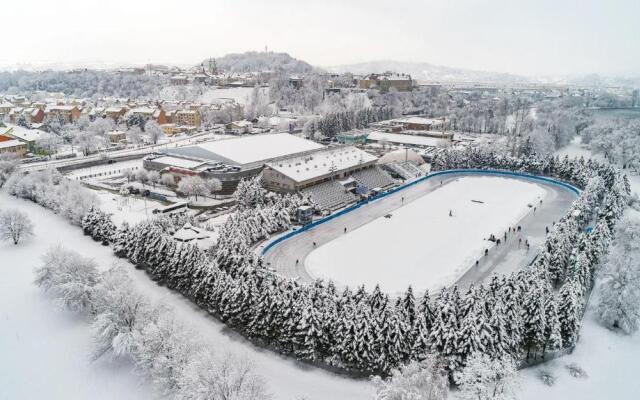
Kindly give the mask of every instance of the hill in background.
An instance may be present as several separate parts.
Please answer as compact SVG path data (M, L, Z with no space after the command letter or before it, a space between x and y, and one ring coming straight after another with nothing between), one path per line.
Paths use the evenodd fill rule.
M349 72L356 74L379 73L389 71L401 73L407 73L411 75L413 79L420 81L457 82L498 82L505 83L528 82L532 79L507 73L470 70L435 65L422 62L407 62L387 60L375 61L327 67L329 71L340 73Z
M251 51L249 52L228 54L215 60L218 69L227 72L249 72L278 71L297 74L312 72L315 68L308 63L290 56L288 53L265 52L259 52ZM203 61L204 65L208 65L209 59Z

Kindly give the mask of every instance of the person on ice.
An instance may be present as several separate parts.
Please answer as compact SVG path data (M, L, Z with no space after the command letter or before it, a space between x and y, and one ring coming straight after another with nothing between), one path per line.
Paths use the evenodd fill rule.
M452 210L449 211L449 216L452 217Z

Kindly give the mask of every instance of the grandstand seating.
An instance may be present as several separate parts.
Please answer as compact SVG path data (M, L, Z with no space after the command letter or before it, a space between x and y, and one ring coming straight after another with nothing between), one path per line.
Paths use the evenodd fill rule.
M403 168L408 171L415 177L419 177L425 174L423 172L413 161L407 161L402 163Z
M303 196L309 196L314 203L322 210L334 210L350 204L356 201L357 199L355 195L345 190L345 188L337 181L327 181L302 190Z
M384 171L377 167L368 168L360 171L354 172L351 176L355 179L358 184L363 186L370 190L376 188L386 188L392 186L396 184L395 180Z
M394 161L385 165L385 169L386 168L393 173L392 174L396 175L405 180L412 180L425 174L422 171L416 164L411 161L402 162Z

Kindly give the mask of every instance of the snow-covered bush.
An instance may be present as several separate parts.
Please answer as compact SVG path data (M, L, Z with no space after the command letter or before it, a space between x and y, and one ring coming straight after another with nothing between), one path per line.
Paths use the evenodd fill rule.
M181 179L177 186L178 191L188 196L188 197L195 196L195 200L198 201L198 195L203 196L207 196L211 194L211 188L209 187L204 179L198 176L189 176Z
M5 152L0 154L0 187L2 187L5 182L9 177L15 170L20 163L19 157L14 153Z
M94 359L124 357L132 360L140 373L149 377L162 394L176 396L182 399L211 399L260 400L268 398L263 381L254 371L250 361L229 356L218 358L208 349L199 335L181 323L173 310L161 304L154 306L138 291L122 266L115 266L101 274L93 261L59 247L50 249L43 258L44 264L36 270L36 284L54 295L59 304L76 313L91 315L94 334L94 347L91 354Z
M27 215L16 209L9 209L4 211L0 210L0 240L10 240L16 245L22 240L33 236L33 225Z
M460 394L462 399L475 400L504 400L514 398L516 392L519 387L519 377L516 368L516 364L514 360L509 357L505 357L494 359L485 354L479 353L475 353L468 358L467 364L460 372L455 374L454 378L460 389Z
M182 376L182 372L193 358L197 358L201 349L196 339L197 335L179 322L172 310L161 305L151 310L146 323L138 329L134 330L133 358L139 371L149 376L154 383L166 394L172 393L180 388L179 380Z
M239 358L227 353L222 359L214 356L212 352L200 350L196 356L191 358L181 372L179 379L179 388L176 394L177 399L185 400L223 399L236 400L265 400L270 398L267 392L264 380L254 372L252 363L247 358Z
M373 378L373 383L376 388L375 400L442 400L447 398L449 389L449 385L447 373L442 364L435 355L429 355L421 362L414 361L393 371L390 377L384 380L377 376Z
M545 385L549 386L553 386L554 385L556 380L556 376L551 370L547 369L541 369L537 371L537 376Z
M26 174L13 174L6 183L8 192L12 195L30 200L54 211L75 224L80 226L82 218L98 203L97 197L77 181L68 180L55 170L49 169L43 171L33 172Z
M43 264L35 270L35 284L52 293L59 306L81 314L93 314L95 300L94 295L95 287L99 280L99 275L96 264L93 260L85 258L74 252L64 250L60 247L53 247L47 251L43 257Z
M599 318L602 324L612 329L618 329L627 334L635 332L638 328L640 321L640 220L632 217L627 217L618 224L616 231L616 242L609 252L600 275L602 281L599 288L599 300L597 309Z
M92 359L98 359L105 356L112 358L132 355L135 350L136 342L136 336L149 322L151 309L146 299L134 288L130 279L122 266L117 266L103 273L94 291L94 306L96 315L92 325L94 336L94 348L92 352Z
M565 367L571 376L575 378L587 378L588 374L577 363L572 363L565 365Z

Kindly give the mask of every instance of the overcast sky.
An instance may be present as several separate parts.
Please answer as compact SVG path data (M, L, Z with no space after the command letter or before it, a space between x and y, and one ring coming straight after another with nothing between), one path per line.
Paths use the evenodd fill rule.
M170 0L6 0L0 7L4 40L0 52L0 64L49 62L76 63L110 62L120 64L168 63L181 65L196 63L209 56L220 56L230 52L265 49L283 51L318 66L325 66L383 59L428 62L441 65L533 75L552 74L640 74L640 0L396 0L392 1L328 0L228 0Z

